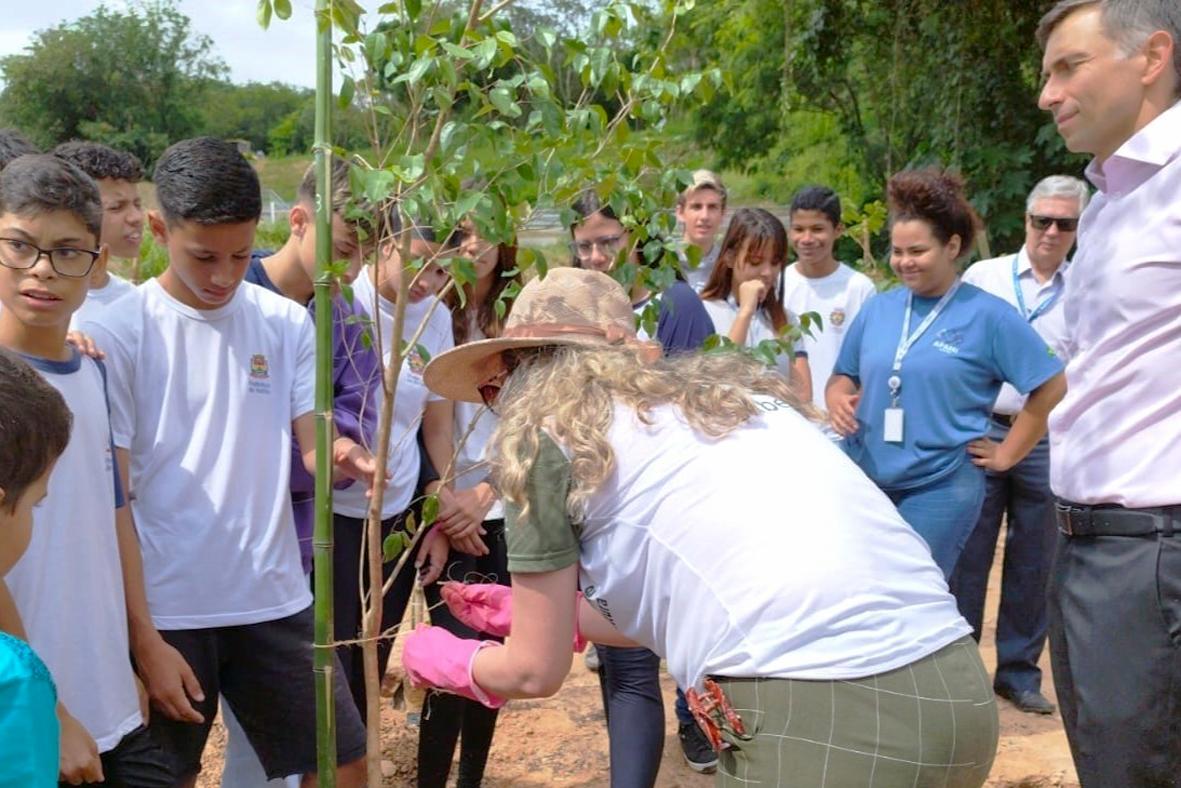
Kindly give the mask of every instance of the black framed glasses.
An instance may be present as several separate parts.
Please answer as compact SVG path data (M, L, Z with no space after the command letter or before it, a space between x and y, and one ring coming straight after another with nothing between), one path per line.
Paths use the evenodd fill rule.
M0 238L0 264L12 269L25 270L33 268L43 256L48 258L51 266L56 273L64 277L81 278L89 274L101 253L97 251L68 247L44 249L26 241L10 238Z
M1052 224L1056 225L1061 232L1074 232L1078 229L1079 218L1071 218L1053 217L1029 214L1029 220L1033 227L1040 231L1046 231Z

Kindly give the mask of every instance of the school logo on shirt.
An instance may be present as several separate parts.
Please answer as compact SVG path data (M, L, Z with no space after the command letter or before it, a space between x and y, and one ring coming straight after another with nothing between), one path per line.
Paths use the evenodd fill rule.
M419 350L419 346L416 346L409 351L406 357L406 362L409 366L410 370L417 375L421 376L425 368L426 364Z
M271 385L269 381L269 366L267 358L264 354L252 354L250 361L250 379L248 385L248 390L253 393L264 394L269 394L271 391Z
M941 330L935 337L933 346L940 351L950 355L958 355L960 351L960 346L964 339L962 332L956 329L949 329Z
M829 319L829 325L834 328L840 328L845 324L847 315L844 309L840 308L834 308L830 314Z

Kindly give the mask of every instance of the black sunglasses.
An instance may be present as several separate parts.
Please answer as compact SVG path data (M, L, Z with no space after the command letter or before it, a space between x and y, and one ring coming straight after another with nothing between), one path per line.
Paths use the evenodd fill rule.
M1044 216L1029 214L1030 223L1039 231L1047 230L1051 224L1055 224L1061 232L1076 232L1079 222L1079 218L1065 218Z

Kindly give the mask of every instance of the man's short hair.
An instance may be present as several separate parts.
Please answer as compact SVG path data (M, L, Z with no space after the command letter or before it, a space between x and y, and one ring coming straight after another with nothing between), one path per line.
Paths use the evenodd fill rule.
M42 152L19 132L10 128L0 129L0 171L18 157Z
M144 172L142 164L135 155L95 142L74 140L60 144L52 150L53 155L73 162L95 180L120 180L135 184L143 180Z
M789 211L789 217L794 215L797 211L806 210L820 212L828 218L834 228L842 224L842 212L840 199L836 192L827 187L819 186L810 186L802 189L793 197Z
M400 222L397 218L396 205L385 213L371 202L353 194L350 179L351 165L345 160L331 156L331 198L333 213L343 219L348 225L364 233L364 242L375 242L385 234L396 235L400 230ZM317 167L313 162L305 172L297 190L297 200L315 208L318 189Z
M261 191L257 173L234 144L210 137L198 137L178 142L166 149L156 164L154 176L158 202L165 218L170 223L189 221L204 225L236 224L260 219L262 210Z
M718 193L721 200L721 204L724 210L727 202L728 193L721 179L715 172L705 169L698 169L691 174L691 183L677 196L677 207L683 207L690 196L700 190L712 190Z
M1027 199L1026 212L1031 213L1036 202L1043 199L1052 198L1059 198L1077 200L1079 215L1085 210L1090 200L1090 191L1086 183L1076 177L1061 175L1053 175L1043 179L1037 183L1031 191Z
M61 394L26 363L13 353L0 348L0 402L6 403L0 410L0 488L5 492L0 508L11 513L30 486L40 478L65 449L70 437L72 416Z
M1065 19L1077 11L1085 8L1096 7L1100 10L1100 17L1105 35L1115 42L1124 55L1129 55L1139 48L1152 33L1162 30L1170 34L1174 44L1173 61L1177 92L1181 95L1181 4L1176 0L1061 0L1041 18L1035 36L1043 51L1051 34Z
M49 154L28 154L14 160L0 172L0 213L27 216L58 211L66 211L76 216L95 237L96 242L101 242L103 211L100 192L94 180L73 163Z

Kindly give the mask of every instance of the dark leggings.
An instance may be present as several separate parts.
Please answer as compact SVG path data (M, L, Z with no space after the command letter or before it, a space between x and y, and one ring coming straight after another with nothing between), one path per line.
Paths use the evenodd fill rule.
M662 757L665 730L664 705L659 681L660 657L648 649L640 647L625 648L596 645L601 665L599 676L608 728L610 757L610 785L614 788L649 788L655 784Z
M370 586L366 560L361 557L362 538L365 522L359 519L334 515L334 635L337 642L361 638L362 616L359 587L363 576L366 592ZM411 596L415 578L412 556L383 600L381 631L385 631L401 622ZM360 645L337 646L342 671L363 722L367 718L362 649ZM392 637L378 642L379 678L385 675L393 643ZM382 541L394 530L403 528L405 512L382 522ZM387 579L398 562L394 561L383 565L383 577ZM367 570L360 572L363 559Z
M498 712L479 703L452 694L431 692L426 697L420 727L418 750L418 787L423 788L443 788L447 782L457 741L461 741L457 788L478 788L481 784L495 728ZM447 580L477 583L488 581L510 586L508 571L503 519L484 522L486 533L483 539L489 550L489 555L476 557L452 551L440 582ZM461 623L442 605L437 583L425 588L432 623L460 637L487 640L502 640L472 630Z

